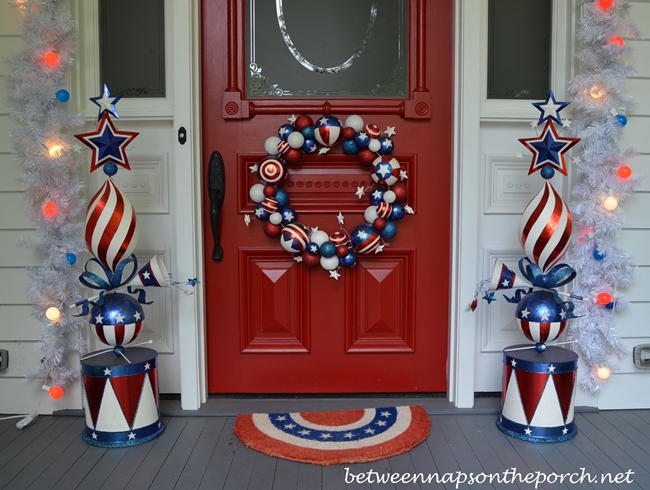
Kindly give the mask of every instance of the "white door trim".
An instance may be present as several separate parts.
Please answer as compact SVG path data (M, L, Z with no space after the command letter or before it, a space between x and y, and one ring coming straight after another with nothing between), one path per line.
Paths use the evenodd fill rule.
M176 34L174 45L174 84L176 91L174 113L174 129L184 127L187 131L187 142L183 145L176 143L175 185L177 190L176 235L177 259L176 268L201 280L204 276L202 206L203 199L201 137L200 116L201 112L200 83L200 27L198 3L190 0L173 2L173 29ZM190 297L176 289L179 338L181 395L181 406L183 410L196 410L207 401L204 301L204 287L200 284ZM180 36L179 32L188 34Z

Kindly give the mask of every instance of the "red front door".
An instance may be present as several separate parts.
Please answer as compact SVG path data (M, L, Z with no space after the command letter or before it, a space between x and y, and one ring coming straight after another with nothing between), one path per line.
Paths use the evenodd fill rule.
M210 154L217 149L225 162L225 198L218 214L218 236L224 257L218 262L212 259L213 239L207 190L205 209L205 273L209 391L215 393L446 392L446 366L448 346L452 117L452 28L453 2L413 0L408 4L409 47L408 96L401 99L247 98L245 86L246 66L245 36L247 3L235 0L202 0L202 41L203 147L206 182ZM344 122L350 114L359 115L366 123L395 128L395 151L391 154L406 172L403 182L408 190L408 205L416 212L397 221L398 232L379 253L359 254L356 266L340 269L337 281L322 266L308 267L282 248L279 238L269 238L263 231L264 221L255 218L255 204L248 191L260 179L250 168L265 158L264 144L292 115L308 114L315 122L324 115L334 115ZM343 154L339 145L328 153L303 156L299 163L288 165L289 178L283 184L300 223L331 233L340 229L336 216L343 215L347 232L364 221L364 210L371 204L368 190L361 200L355 193L358 187L371 188L370 166L360 164L356 156Z

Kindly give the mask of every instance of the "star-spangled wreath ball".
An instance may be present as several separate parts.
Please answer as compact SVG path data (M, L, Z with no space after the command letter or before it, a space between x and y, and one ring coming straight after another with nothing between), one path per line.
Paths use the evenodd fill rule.
M330 273L330 277L339 280L338 269L353 267L357 262L357 254L380 253L387 244L385 240L395 237L398 229L396 222L406 214L414 214L413 210L407 203L407 188L402 181L408 178L407 171L401 167L398 158L393 157L395 128L390 126L382 132L376 124L366 124L359 115L351 115L344 121L330 114L314 118L308 115L291 116L285 124L280 125L277 133L264 141L264 148L268 156L249 168L251 172L256 173L260 181L251 187L249 195L255 206L254 216L264 222L263 231L268 237L278 239L285 250L293 255L293 259L309 267L319 265ZM299 162L303 154L324 154L339 143L344 154L356 155L360 164L367 167L374 184L368 188L357 187L355 192L360 200L368 190L370 205L364 213L366 222L359 225L350 233L344 229L344 216L339 212L337 218L340 229L330 233L301 224L297 219L295 208L291 208L289 195L281 186L288 176L290 166ZM252 217L248 213L244 220L248 227Z

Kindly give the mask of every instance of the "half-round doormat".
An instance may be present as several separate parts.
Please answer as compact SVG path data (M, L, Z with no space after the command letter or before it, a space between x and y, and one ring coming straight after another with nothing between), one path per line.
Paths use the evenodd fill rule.
M419 406L403 406L329 412L305 412L238 415L234 429L235 433L243 443L252 448L268 455L296 461L324 465L373 461L385 458L408 451L426 439L429 433L431 421L423 408Z

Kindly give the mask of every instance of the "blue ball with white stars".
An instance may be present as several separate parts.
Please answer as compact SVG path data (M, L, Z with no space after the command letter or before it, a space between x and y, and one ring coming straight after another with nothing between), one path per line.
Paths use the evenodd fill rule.
M318 146L316 141L313 137L308 139L306 138L303 145L301 148L301 152L308 154L317 152Z
M371 190L370 194L370 198L371 202L375 206L384 201L383 196L385 191L381 189L377 188Z
M279 138L283 141L286 141L290 133L294 131L295 128L290 124L286 123L288 124L284 124L279 128L278 133Z
M627 118L625 115L621 114L617 114L615 117L616 120L618 125L622 127L626 126L627 122Z
M282 216L282 223L286 225L287 225L294 222L296 218L296 214L295 210L291 207L289 206L285 206L279 209Z
M105 163L102 168L104 173L108 176L110 177L114 176L117 172L118 171L118 167L116 163L110 161L106 163Z
M367 148L371 140L370 136L364 131L359 131L356 135L354 140L359 148Z
M378 152L381 155L385 155L389 154L393 151L394 147L393 142L390 138L386 137L382 137L379 139L381 146L381 147Z
M398 231L397 226L393 221L387 221L386 224L385 228L379 232L380 236L385 239L391 239L395 237Z
M322 256L327 258L332 257L336 254L336 247L332 242L328 241L324 242L320 245L320 253Z
M261 220L267 220L269 219L270 215L264 208L262 204L263 203L257 203L255 207L255 211L254 213L257 218Z
M603 260L606 256L606 253L603 252L596 248L592 253L592 255L594 259L599 261Z
M402 219L405 213L405 209L404 209L403 205L394 202L392 205L392 210L390 218L392 220L398 220Z
M348 267L346 268L352 267L356 264L357 260L357 255L355 251L351 249L349 249L347 255L343 257L339 257L339 263L344 267Z
M554 175L555 174L555 170L550 166L545 166L541 169L540 173L543 179L547 180L551 179Z
M275 198L277 202L279 207L283 207L287 205L289 202L289 195L285 190L278 188L276 191Z
M342 148L344 152L345 153L351 155L357 154L359 150L359 148L356 143L355 140L344 140L342 143Z
M312 242L310 242L307 246L305 250L307 250L305 251L314 255L318 254L320 250L320 248L316 243Z
M301 131L302 135L304 136L305 140L312 139L314 139L314 128L311 126L305 126Z
M73 253L66 253L65 255L65 259L68 264L70 265L74 265L77 261L77 256Z

